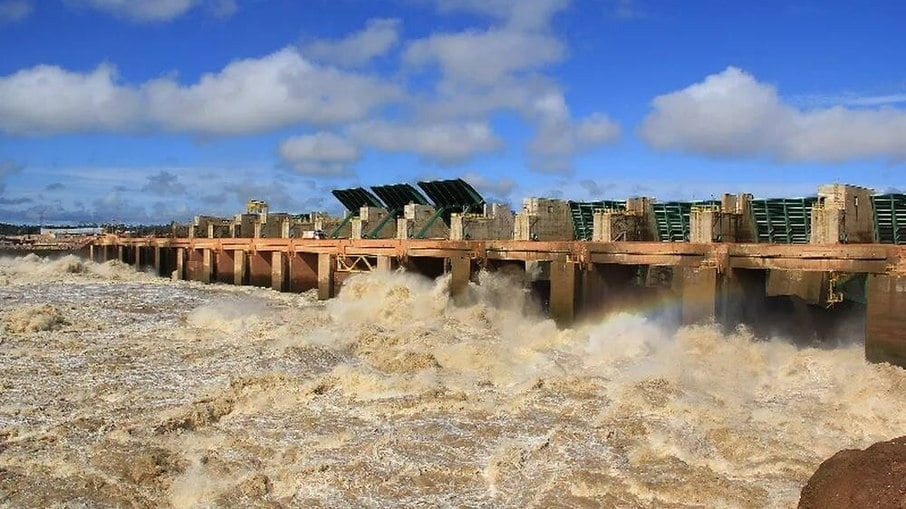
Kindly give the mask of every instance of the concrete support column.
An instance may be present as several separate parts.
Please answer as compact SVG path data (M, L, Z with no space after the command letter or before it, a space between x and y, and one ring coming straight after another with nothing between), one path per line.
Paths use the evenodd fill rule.
M171 277L175 280L186 280L186 248L177 248L176 253L176 259L175 264L176 268Z
M163 271L162 248L160 247L153 247L153 261L155 272L158 276L164 276Z
M288 272L287 267L287 257L281 252L275 251L271 253L271 289L282 292L288 288L287 281Z
M97 256L96 249L94 245L94 244L90 244L88 247L89 260L95 262L97 261L96 254Z
M318 266L317 270L318 280L318 298L321 300L327 300L334 296L334 286L335 256L327 253L320 253L318 256Z
M246 261L247 253L241 250L237 250L233 252L233 284L241 286L242 285L247 284L247 273L246 269L247 265Z
M471 259L468 253L459 254L450 258L451 266L451 278L450 293L454 300L460 300L466 294L471 276Z
M906 368L906 277L883 274L868 274L866 291L867 303L865 329L865 357L870 362L887 362Z
M682 297L682 321L684 325L713 321L716 317L718 293L718 277L716 268L698 267L683 267L682 272L682 283L681 287Z
M121 245L117 246L117 260L121 262L125 262L125 246Z
M557 324L562 327L571 325L575 320L578 310L577 299L581 285L578 273L579 269L579 263L564 261L552 261L550 267L550 314Z
M388 256L377 256L377 260L376 269L380 271L393 271L393 259Z
M206 283L211 283L213 279L214 267L214 252L210 249L202 249L202 259L200 281Z
M142 246L134 246L134 253L133 266L136 271L141 270L142 258Z

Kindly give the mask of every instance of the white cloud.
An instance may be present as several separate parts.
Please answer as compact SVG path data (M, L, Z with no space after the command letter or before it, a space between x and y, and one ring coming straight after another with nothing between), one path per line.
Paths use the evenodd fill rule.
M510 0L438 0L438 6L443 11L463 10L477 12L492 16L502 20L512 27L524 30L528 30L547 27L552 16L569 5L570 0L521 0L517 2Z
M15 23L23 20L32 14L34 7L30 0L6 0L4 1L0 1L0 25L7 23Z
M530 163L536 170L551 172L566 172L571 169L572 159L577 153L599 146L611 143L618 139L620 135L620 126L603 114L596 113L576 123L566 118L551 117L543 119L539 122L537 131L529 144Z
M211 0L209 7L210 12L217 17L223 18L230 17L238 11L238 6L235 0Z
M374 58L385 54L399 42L399 19L373 19L368 21L366 28L343 39L335 41L324 40L313 42L303 47L303 54L310 58L331 63L342 66L353 67L365 64Z
M620 127L604 114L596 113L578 122L572 121L564 96L558 91L552 90L537 98L531 106L530 115L535 118L537 130L528 147L531 158L530 162L534 168L543 171L564 172L570 169L572 157L578 152L614 141L619 137Z
M712 157L765 156L784 161L811 162L839 162L863 158L882 157L899 160L906 158L906 111L890 107L853 109L841 106L819 109L801 110L783 102L773 86L758 82L753 76L732 66L720 73L709 76L703 81L676 92L656 97L653 101L653 110L644 120L639 130L641 137L655 148L687 151Z
M67 71L55 66L41 65L0 78L0 131L11 134L45 134L132 129L136 123L141 110L140 96L135 90L116 84L116 71L112 66L102 65L89 73L83 74Z
M636 19L645 17L645 13L640 6L638 0L615 0L613 11L614 15L619 19L628 20Z
M350 141L334 134L324 132L320 132L313 135L305 135L292 137L283 141L278 148L278 152L282 160L297 172L303 174L327 176L339 176L351 174L349 165L359 160L360 154L357 146Z
M505 199L518 187L516 181L507 177L503 177L495 180L474 172L467 172L461 177L487 198Z
M446 79L459 83L491 84L513 73L535 70L560 60L565 52L561 42L549 34L503 29L493 29L486 31L474 31L433 34L427 38L414 41L405 50L404 61L412 66L438 65Z
M15 162L11 160L2 160L0 163L0 196L4 193L6 186L5 180L7 176L20 172L24 169L24 165Z
M165 170L161 170L156 174L147 176L147 183L142 187L141 191L149 192L157 195L168 196L174 196L181 195L186 193L186 186L180 182L177 174Z
M360 143L391 152L411 152L419 155L425 159L447 165L464 162L476 154L496 151L502 148L502 142L486 123L474 122L421 124L415 123L404 124L381 121L369 121L352 125L349 129L350 136Z
M401 96L397 88L379 79L310 63L292 49L284 49L261 58L240 60L229 64L219 72L204 75L194 84L182 85L173 78L162 78L137 86L119 85L114 67L104 64L89 73L72 72L55 66L38 66L0 78L0 131L12 134L47 134L81 132L119 132L147 128L215 135L231 135L263 132L297 124L334 124L364 119L375 107Z
M563 43L550 32L549 25L553 16L569 4L566 0L532 0L524 2L512 2L508 0L446 0L439 3L442 10L466 10L486 14L501 20L503 24L483 31L466 31L454 33L436 33L426 38L411 42L404 51L403 60L411 69L436 65L441 75L432 95L419 98L416 104L420 118L438 122L486 122L489 115L502 111L513 111L535 126L535 135L527 147L531 167L543 171L570 171L573 158L577 153L615 140L619 135L619 126L602 113L593 113L588 118L577 120L573 119L560 87L555 81L543 74L545 68L562 60L566 52Z
M258 59L248 59L232 62L217 74L205 74L195 85L183 86L168 78L147 83L144 88L149 98L152 118L166 129L224 135L262 132L299 123L332 124L358 120L365 117L376 107L399 96L397 88L378 79L314 64L304 59L296 50L287 48Z
M194 7L201 3L200 0L70 0L76 4L85 5L116 16L139 22L154 22L171 20L184 14Z

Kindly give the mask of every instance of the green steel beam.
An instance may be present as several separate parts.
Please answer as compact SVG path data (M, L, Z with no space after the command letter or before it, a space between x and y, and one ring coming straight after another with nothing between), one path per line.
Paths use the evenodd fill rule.
M429 219L426 223L424 227L416 234L416 239L424 239L426 234L436 221L444 216L446 209L442 207L437 209L433 215Z
M375 239L379 233L391 220L395 220L401 211L399 210L388 211L388 214L378 223L376 227L366 234L363 235L364 238L368 238Z
M354 217L352 213L348 213L338 225L331 233L329 237L335 239L339 237L339 233L344 226Z

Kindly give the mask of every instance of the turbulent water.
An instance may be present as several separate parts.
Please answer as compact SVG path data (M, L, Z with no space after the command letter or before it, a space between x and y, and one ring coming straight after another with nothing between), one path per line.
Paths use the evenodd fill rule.
M758 341L744 330L727 335L710 326L669 330L631 314L612 315L597 323L562 331L534 312L528 294L505 278L483 273L468 305L456 307L448 299L447 280L431 281L406 273L380 273L348 279L339 297L325 304L308 295L282 294L263 289L167 281L110 261L102 265L69 257L54 261L33 256L0 260L0 503L4 507L653 507L794 507L801 487L822 460L837 451L905 434L906 370L864 363L860 344L829 349L803 348L784 340Z

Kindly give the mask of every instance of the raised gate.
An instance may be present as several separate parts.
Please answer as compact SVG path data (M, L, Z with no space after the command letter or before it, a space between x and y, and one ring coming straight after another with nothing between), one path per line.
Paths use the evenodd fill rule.
M874 213L874 222L875 238L877 242L887 244L906 244L906 194L885 194L872 196L872 202Z
M574 228L574 238L577 240L591 240L593 236L593 219L595 210L613 210L618 211L625 210L625 201L607 200L602 201L590 201L586 202L568 201Z
M810 242L812 208L817 200L816 197L798 198L760 199L752 200L751 206L756 232L756 241L760 243L805 244Z

